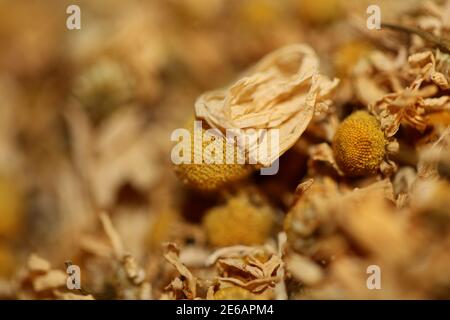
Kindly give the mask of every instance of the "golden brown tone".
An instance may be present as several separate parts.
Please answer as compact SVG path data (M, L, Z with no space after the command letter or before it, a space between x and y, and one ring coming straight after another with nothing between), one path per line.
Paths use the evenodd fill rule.
M361 176L376 173L385 155L385 150L387 142L376 118L364 111L357 111L351 115L342 122L337 130L333 140L333 151L338 165L348 176Z

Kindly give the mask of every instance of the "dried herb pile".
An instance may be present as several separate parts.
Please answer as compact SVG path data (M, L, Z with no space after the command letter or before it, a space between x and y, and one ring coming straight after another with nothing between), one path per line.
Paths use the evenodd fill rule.
M450 1L376 1L382 11L383 26L379 31L366 28L367 6L375 1L347 0L252 0L78 1L82 12L82 30L65 29L67 1L4 1L0 5L0 236L0 299L450 299ZM270 156L251 164L173 164L170 157L174 142L169 138L175 128L191 128L193 120L203 120L202 130L280 129L279 173L262 177L258 170L276 160ZM79 266L82 288L71 290L67 287L67 267ZM367 288L370 266L380 267L382 281L380 290Z

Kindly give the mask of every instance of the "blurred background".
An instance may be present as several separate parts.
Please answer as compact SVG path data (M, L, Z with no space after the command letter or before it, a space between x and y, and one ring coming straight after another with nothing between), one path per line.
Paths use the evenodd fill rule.
M345 79L355 60L372 45L366 33L367 4L379 4L385 21L415 7L421 1L298 0L128 0L67 1L63 0L19 1L0 0L0 278L5 283L21 269L30 253L36 252L60 267L67 259L90 268L82 249L88 246L92 237L101 238L97 212L107 210L128 250L142 262L159 249L160 242L183 237L181 243L203 242L198 223L203 209L215 203L216 199L194 194L183 186L174 175L170 161L170 131L183 125L194 113L193 107L196 97L205 91L227 85L267 53L284 45L303 42L314 48L321 58L323 73ZM293 192L302 174L301 169L292 167L283 186L268 186L281 210L288 202L284 191ZM81 8L81 30L66 29L67 8L72 3ZM8 287L4 284L0 296L9 296ZM181 220L186 233L177 232Z

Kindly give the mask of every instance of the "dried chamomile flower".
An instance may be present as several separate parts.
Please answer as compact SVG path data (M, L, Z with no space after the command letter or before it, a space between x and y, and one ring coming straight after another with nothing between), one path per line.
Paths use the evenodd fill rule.
M23 223L24 215L23 205L22 204L24 200L16 184L12 179L5 176L0 176L0 238L12 238L18 235Z
M351 219L364 223L363 219L358 217L364 214L361 211L367 197L375 197L380 203L384 199L391 202L393 198L393 187L388 179L377 182L363 188L350 191L338 186L333 180L328 178L314 182L310 187L307 181L299 186L303 191L287 215L284 224L284 228L286 232L289 245L294 251L321 263L328 263L349 253L352 249L351 243L345 233L341 232L343 226L350 223ZM363 225L362 227L369 228L374 226Z
M380 125L375 117L364 111L357 111L345 119L341 124L337 130L333 142L333 151L336 162L341 170L348 176L362 176L376 173L380 167L386 155L386 151L387 141L382 130L380 129Z
M432 51L425 51L411 55L408 59L410 70L411 73L415 74L418 78L418 80L425 81L433 83L439 87L440 89L445 90L450 88L450 79L449 75L450 61L448 55L437 51L435 55Z
M258 143L245 146L239 145L253 161L264 166L269 166L295 143L305 130L314 114L326 110L331 103L330 95L340 81L336 79L332 81L319 73L319 59L315 52L307 45L296 44L281 48L267 55L248 71L243 77L227 88L206 92L198 98L195 104L196 115L198 119L204 119L211 127L219 130L222 134L227 130L235 130L245 135L249 135L256 132ZM259 145L269 145L270 136L267 132L273 129L277 130L279 138L278 152L270 152L253 159Z
M367 58L356 61L352 73L352 81L356 97L364 105L369 105L374 103L390 92L402 91L408 83L408 74L401 71L407 60L407 53L405 48L399 48L396 56L388 54L383 51L374 50L368 54Z
M449 1L423 1L421 6L419 8L419 14L410 19L410 23L418 28L419 30L427 32L431 35L435 36L439 39L444 38L450 29L448 23L449 10L450 6ZM414 51L419 51L429 47L430 44L435 45L424 40L422 37L416 36L412 37L411 49Z
M339 191L335 181L329 178L315 181L309 180L299 185L298 190L298 198L290 209L286 216L283 224L287 237L288 244L297 252L310 256L318 257L325 259L333 255L338 256L346 248L342 244L342 239L334 234L333 227L322 227L329 219L328 202L323 199L329 200L339 195ZM320 237L321 241L316 240Z
M229 199L224 205L212 208L205 215L203 222L209 241L212 245L220 247L234 245L255 245L264 243L270 235L275 221L272 209L266 204L253 203L251 199L245 195L239 195Z
M165 252L164 257L171 265L175 267L179 274L179 276L172 280L172 281L166 288L166 290L170 290L174 297L180 297L190 299L195 299L197 296L197 282L198 280L180 260L179 258L180 250L175 244L171 243L167 243L165 246Z
M432 143L426 145L421 148L421 152L419 156L417 167L417 172L418 178L423 179L434 179L439 178L440 175L447 176L450 171L450 127L445 127L439 135L438 139Z
M431 90L431 92L426 88L420 89L421 81L414 83L409 87L404 90L386 95L375 103L369 106L370 111L377 116L381 124L381 128L384 132L386 137L391 137L395 135L402 124L406 124L417 130L422 132L426 129L427 125L424 117L430 113L450 109L450 98L444 95L439 97L429 97L436 94L436 90Z
M269 245L263 247L238 245L219 249L215 252L206 260L207 265L215 265L218 272L218 280L222 288L223 284L227 286L231 285L238 286L253 293L265 295L267 299L271 294L271 290L281 279L282 268L283 262L281 257L282 253Z
M175 171L181 180L193 188L203 191L213 191L240 180L248 176L254 169L251 165L239 164L237 160L237 147L233 146L235 151L233 155L227 154L227 142L222 136L210 134L203 127L196 127L190 124L189 129L191 140L191 148L190 163L182 163L175 166ZM207 150L222 150L221 154L216 154L213 152L207 152ZM196 156L201 155L201 161L196 164ZM183 157L183 153L179 156ZM219 158L220 162L216 160Z
M79 100L94 122L98 122L112 112L122 104L129 102L133 96L134 79L132 77L122 65L115 61L109 59L105 59L97 62L82 72L75 80L73 87L73 94Z

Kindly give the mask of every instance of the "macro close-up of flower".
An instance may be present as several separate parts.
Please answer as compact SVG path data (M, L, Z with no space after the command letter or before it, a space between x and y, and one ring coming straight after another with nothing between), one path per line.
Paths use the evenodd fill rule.
M273 300L450 300L450 0L170 0L20 1L0 0L0 300L181 300L188 306L187 300Z

